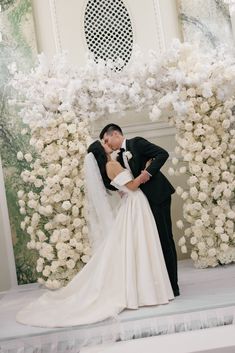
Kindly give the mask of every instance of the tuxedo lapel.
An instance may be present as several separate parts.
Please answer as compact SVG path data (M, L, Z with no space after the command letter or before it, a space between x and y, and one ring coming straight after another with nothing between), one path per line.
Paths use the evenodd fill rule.
M126 168L125 167L122 154L120 151L117 155L117 160L122 166L122 167Z
M131 142L130 140L126 140L126 151L130 151L132 155L132 158L129 159L128 162L129 165L133 175L135 176L136 172L135 174L135 157L134 152L132 148Z

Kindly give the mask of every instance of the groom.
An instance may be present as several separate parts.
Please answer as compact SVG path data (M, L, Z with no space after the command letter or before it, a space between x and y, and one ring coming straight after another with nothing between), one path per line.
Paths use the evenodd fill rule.
M166 161L169 155L168 152L161 148L140 137L136 137L128 140L123 136L122 130L118 125L111 123L104 127L100 134L100 139L104 141L114 151L119 150L117 161L125 168L130 169L134 177L136 177L141 173L146 182L140 186L141 189L146 196L148 200L157 225L158 230L165 261L173 291L175 296L179 295L178 279L177 272L177 256L173 237L170 211L171 203L171 194L173 194L175 190L160 170ZM150 160L152 161L145 170L146 164Z

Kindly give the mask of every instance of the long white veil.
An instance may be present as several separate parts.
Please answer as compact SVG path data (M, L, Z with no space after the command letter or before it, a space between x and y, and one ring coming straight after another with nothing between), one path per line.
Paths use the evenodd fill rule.
M84 163L85 181L86 186L87 208L87 217L89 232L88 236L92 249L93 254L108 235L112 228L114 220L114 215L110 204L108 199L108 195L101 176L98 165L94 156L91 152L86 155Z

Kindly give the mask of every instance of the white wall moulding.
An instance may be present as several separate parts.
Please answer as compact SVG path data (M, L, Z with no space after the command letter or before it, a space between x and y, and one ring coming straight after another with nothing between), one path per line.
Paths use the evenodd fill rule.
M68 0L49 0L49 10L51 17L51 22L53 34L54 45L57 52L68 50L69 58L73 64L82 65L85 63L86 55L88 48L85 35L84 24L86 9L89 2L88 0L76 1L78 0L71 0L68 7ZM133 0L122 0L123 5L124 5L129 16L133 32L133 43L139 47L143 53L147 53L150 49L155 50L161 53L165 50L166 45L165 36L166 29L169 24L165 24L165 30L163 27L160 0L146 0L144 2ZM34 0L37 4L39 6L38 0ZM99 1L104 2L104 0Z
M166 48L166 42L164 34L162 19L162 17L159 0L153 0L155 17L156 39L157 37L158 45L160 53L164 52L164 51Z
M229 5L228 6L231 20L233 35L234 42L235 40L235 0L223 0L225 4Z
M61 40L60 37L58 23L57 17L56 0L49 0L50 11L51 17L51 22L53 30L53 35L56 51L56 53L60 53L62 50Z

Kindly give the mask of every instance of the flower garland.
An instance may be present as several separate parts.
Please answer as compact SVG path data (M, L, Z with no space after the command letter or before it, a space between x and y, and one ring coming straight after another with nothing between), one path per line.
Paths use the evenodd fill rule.
M234 113L235 67L232 58L222 51L203 54L196 48L186 43L176 41L161 58L152 51L147 62L143 62L138 53L131 65L120 72L114 72L111 62L95 64L92 60L88 60L86 67L76 71L67 65L65 56L56 56L50 65L42 54L39 58L39 65L28 75L16 71L12 85L19 94L17 101L22 100L21 117L30 130L31 139L30 143L35 150L35 156L19 151L18 158L27 160L30 168L22 173L22 178L29 187L18 192L20 209L24 218L20 226L31 236L27 247L38 250L37 271L42 275L38 280L50 288L57 288L66 284L89 258L91 253L87 235L88 230L85 215L85 199L83 173L83 162L87 147L91 140L91 122L110 113L118 112L122 114L128 109L140 110L148 106L151 121L156 121L162 116L168 119L170 124L176 126L176 152L181 158L184 165L178 168L179 160L174 157L172 161L176 168L170 168L168 173L179 175L188 172L187 189L177 187L177 193L184 199L183 214L187 223L184 236L179 241L182 252L186 252L188 243L191 247L191 256L197 267L215 266L219 263L227 263L235 261L234 207L231 202L234 195L235 181L234 173L235 147ZM184 228L181 220L176 223L180 228Z
M187 188L177 187L176 192L183 200L183 215L186 222L184 234L179 241L182 253L187 253L187 245L190 244L191 256L196 266L202 268L235 262L235 234L234 230L235 206L233 202L235 186L235 118L234 114L235 100L235 67L233 57L223 52L223 50L206 54L185 43L184 45L176 45L174 54L168 60L168 68L165 74L165 83L170 89L160 97L158 103L152 107L152 115L156 110L158 117L160 112L168 116L170 124L176 127L176 139L177 145L174 152L181 158L173 158L173 167L169 168L169 175L178 175L188 173ZM178 220L177 225L181 230L184 226L183 220ZM178 167L180 159L182 162Z

